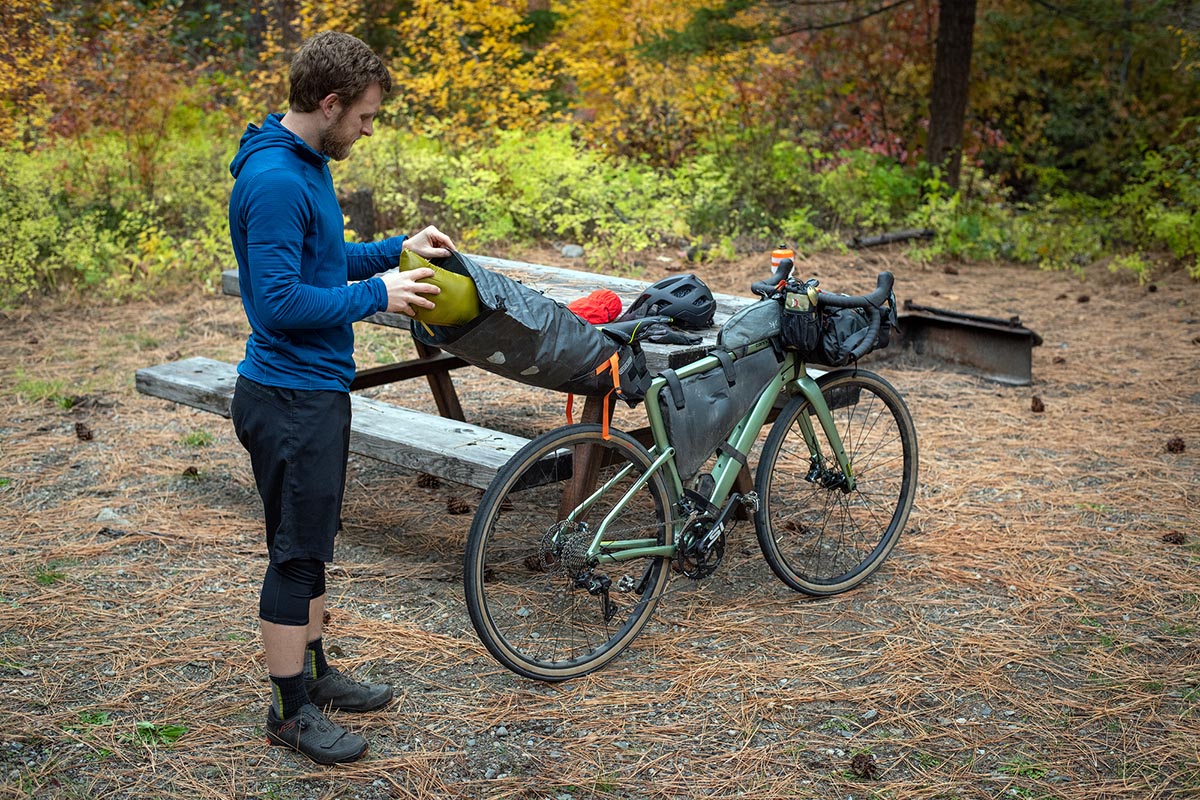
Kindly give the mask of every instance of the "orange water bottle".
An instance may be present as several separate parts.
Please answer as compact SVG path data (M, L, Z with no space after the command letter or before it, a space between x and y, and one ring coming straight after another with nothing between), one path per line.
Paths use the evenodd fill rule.
M772 270L777 270L784 259L794 259L794 251L784 245L781 245L772 251L771 260Z

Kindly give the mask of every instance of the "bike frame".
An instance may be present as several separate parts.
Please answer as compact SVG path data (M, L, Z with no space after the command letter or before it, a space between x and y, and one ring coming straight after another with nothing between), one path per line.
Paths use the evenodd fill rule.
M677 468L658 399L667 381L658 375L652 381L645 397L645 409L654 446L649 451L654 461L599 524L587 554L601 563L613 563L638 558L675 557L686 520L676 518L675 509L684 495L683 482ZM854 484L853 471L829 408L817 383L808 373L804 364L789 352L785 356L772 383L766 387L756 403L728 434L725 440L727 447L739 453L748 454L780 397L804 396L813 409L847 486L852 489ZM609 524L625 507L634 495L660 472L665 474L671 505L665 512L672 529L671 543L661 546L655 539L605 540L604 536ZM743 465L724 448L718 456L712 474L715 484L707 501L720 509L727 501ZM828 463L815 429L807 415L798 419L814 468ZM567 519L573 521L632 469L632 464L603 485L598 487L569 514ZM680 380L720 367L721 363L715 356L706 356L675 371ZM743 357L773 345L768 339L749 345Z

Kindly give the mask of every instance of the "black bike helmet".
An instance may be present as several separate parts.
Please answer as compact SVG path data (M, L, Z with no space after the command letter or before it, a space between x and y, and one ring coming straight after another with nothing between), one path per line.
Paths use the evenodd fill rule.
M684 328L703 329L712 325L716 304L712 293L702 280L691 274L681 274L662 279L652 284L636 298L625 313L620 316L619 321L662 315L671 317L674 324Z

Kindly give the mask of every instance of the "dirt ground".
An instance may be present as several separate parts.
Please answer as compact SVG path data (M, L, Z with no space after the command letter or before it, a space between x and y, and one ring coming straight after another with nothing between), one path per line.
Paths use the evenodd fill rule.
M617 663L593 676L552 686L520 679L492 661L471 630L462 594L462 546L479 492L430 482L367 459L353 457L337 560L331 568L327 641L342 667L397 686L397 701L382 711L336 719L371 739L367 759L327 769L263 742L267 685L256 621L258 585L265 565L259 509L248 463L226 420L135 393L135 368L198 354L236 362L246 328L238 303L208 290L169 300L117 306L59 300L0 314L0 685L0 798L689 798L1180 798L1200 797L1200 288L1179 271L1140 287L1096 266L1084 277L999 265L914 265L892 250L807 259L800 267L836 291L866 291L881 268L895 271L900 300L1022 321L1045 339L1033 354L1033 386L1012 387L899 359L879 368L907 396L920 436L921 486L909 528L882 571L850 594L816 601L789 592L763 563L748 522L735 529L719 572L697 583L675 575L649 629ZM462 370L455 379L471 421L528 435L561 422L565 398ZM693 267L718 290L744 294L767 266L762 257ZM359 335L363 366L403 358L412 345L396 332L367 325ZM370 394L432 412L428 390L415 381ZM646 260L650 279L681 266L667 253Z

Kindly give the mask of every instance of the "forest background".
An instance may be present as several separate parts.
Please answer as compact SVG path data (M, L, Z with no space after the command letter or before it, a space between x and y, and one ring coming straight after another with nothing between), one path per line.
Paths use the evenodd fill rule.
M1080 269L1100 263L1147 281L1156 270L1184 268L1200 279L1200 0L944 0L943 6L974 18L967 40L969 102L962 123L961 166L951 173L926 156L942 6L934 0L318 0L9 0L0 63L0 308L33 302L49 293L82 291L117 300L213 283L231 263L226 205L232 181L227 169L244 126L286 106L287 62L305 36L327 28L358 34L383 56L396 78L373 137L358 144L350 160L332 165L353 235L370 239L436 223L469 252L508 251L536 243L577 243L596 270L637 272L639 253L666 246L719 257L787 242L804 252L844 248L854 238L900 230L929 231L908 244L913 258L1003 259L1054 269Z

